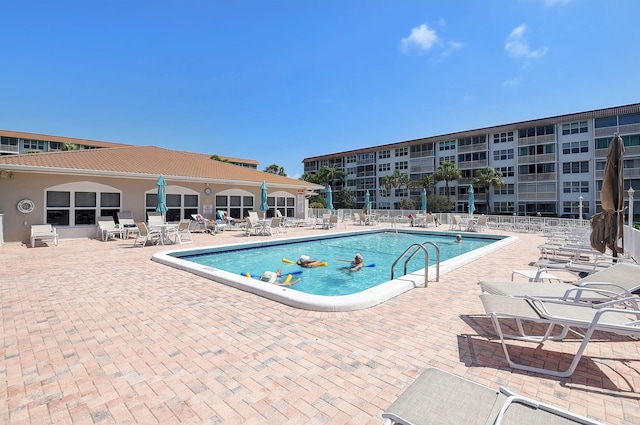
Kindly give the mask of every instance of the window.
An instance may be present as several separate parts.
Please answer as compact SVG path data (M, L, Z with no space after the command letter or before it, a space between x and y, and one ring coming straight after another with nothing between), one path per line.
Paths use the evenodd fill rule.
M589 161L580 161L578 162L565 162L562 164L563 168L563 174L587 173L589 172Z
M269 209L266 213L268 217L274 217L277 215L275 211L278 210L283 216L288 217L295 217L295 197L287 192L280 191L273 194L275 196L268 196L267 202Z
M588 152L588 141L584 141L574 142L569 142L563 143L562 147L563 151L563 154L568 154L583 153Z
M513 195L515 192L515 185L513 184L506 184L500 187L494 187L494 193L497 195Z
M564 124L562 124L562 134L564 135L584 133L588 132L588 121L578 121L580 122L575 122Z
M396 148L395 151L395 155L396 157L409 155L408 154L408 150L407 147L403 147L405 148Z
M75 182L56 186L49 188L45 191L45 201L46 223L58 226L96 226L98 216L112 216L117 220L116 215L121 205L121 192L110 186L89 182Z
M514 206L514 202L494 202L493 208L494 212L499 213L512 213L515 211Z
M555 172L555 163L546 163L544 164L535 164L521 165L518 167L519 173L523 175L526 174L540 174L551 173Z
M573 214L579 217L580 213L580 201L563 201L563 214ZM583 199L582 204L582 214L588 213L589 209L589 201L584 201Z
M453 164L457 163L456 162L456 156L454 155L450 155L452 156L444 156L439 158L439 164L441 164L444 162L449 162Z
M33 140L29 139L23 139L24 149L28 151L30 150L34 150L43 151L44 149L44 141Z
M514 139L514 132L506 132L502 133L497 133L493 135L493 143L499 143L512 142Z
M378 153L378 159L390 158L391 154L390 155L390 150L384 150L379 152Z
M513 177L514 175L514 167L512 166L508 166L510 167L495 167L496 170L501 172L504 178L505 177Z
M396 170L403 170L408 169L408 162L406 161L402 161L400 162L396 162L395 167Z
M452 141L447 141L439 142L439 150L441 151L450 150L454 150L456 147L456 141L454 140L450 140Z
M563 182L563 193L589 193L589 181L571 181L569 182Z
M177 222L184 218L190 218L191 214L198 214L199 196L193 190L174 186L167 186L166 203L168 210L165 218L167 222ZM147 212L154 212L157 205L157 190L145 192L145 208Z
M618 124L617 116L613 116L609 117L597 118L595 120L595 128L614 127L616 127Z
M356 156L354 155L348 155L346 158L346 163L355 163L356 161Z
M555 144L545 144L543 145L538 145L519 147L519 156L529 156L547 154L551 154L555 152Z
M518 132L519 138L523 138L530 137L545 135L551 135L555 133L554 129L554 125L546 125L548 126L530 127L532 128L520 129Z
M379 172L390 171L390 163L381 163L383 164L378 164L378 170Z
M624 125L635 124L640 123L640 113L632 113L634 114L620 115L619 118L619 125Z
M458 160L461 164L462 162L477 161L486 160L486 152L473 152L475 153L459 154L458 156Z
M502 160L513 159L514 157L514 150L512 149L507 149L503 150L498 150L493 152L493 156L495 161Z
M249 215L247 214L254 209L254 197L250 192L236 189L230 189L218 193L215 197L215 210L226 211L229 216L235 218L243 218Z

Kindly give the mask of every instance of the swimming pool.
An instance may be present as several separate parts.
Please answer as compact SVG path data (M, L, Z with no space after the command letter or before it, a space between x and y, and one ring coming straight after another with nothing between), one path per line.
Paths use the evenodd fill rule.
M347 232L316 237L303 237L227 245L215 247L169 251L155 254L153 260L295 307L317 311L348 311L371 307L416 287L424 286L424 254L418 254L408 265L408 274L402 277L404 259L395 266L395 279L390 280L391 265L402 252L413 243L434 242L441 248L440 274L445 273L513 242L516 238L488 235L466 235L462 244L452 243L455 233L401 230L391 233L378 230L371 231ZM261 274L264 270L275 270L282 267L283 274L302 271L302 280L293 287L283 287L244 277L241 273ZM283 258L295 261L302 253L328 262L329 266L303 270L297 266L282 262ZM334 258L352 258L357 251L364 255L366 266L375 263L375 267L368 267L357 273L348 272L345 268L349 264L336 262ZM434 281L436 274L434 263L436 255L433 247L428 246L429 258L429 280ZM451 258L443 257L449 251ZM388 239L379 239L382 234Z

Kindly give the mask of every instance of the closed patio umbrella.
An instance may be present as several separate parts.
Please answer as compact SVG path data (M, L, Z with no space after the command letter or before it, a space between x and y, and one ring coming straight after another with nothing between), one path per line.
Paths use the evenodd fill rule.
M603 211L593 216L591 220L591 234L590 241L592 247L600 252L604 253L607 248L611 249L613 256L623 252L623 247L618 245L618 241L623 237L624 203L623 165L624 149L623 140L616 133L610 143L606 159L602 189L600 193L601 206Z
M265 212L264 213L263 218L266 218L266 213L269 209L268 202L267 203L268 193L268 188L266 182L263 182L261 186L261 202L259 208L260 210Z
M474 202L474 193L473 186L470 186L469 190L468 191L468 209L469 215L472 215L475 210L476 210Z
M327 209L329 210L333 210L334 208L332 202L332 190L330 185L328 185L327 188Z
M422 191L421 197L422 199L421 210L425 211L426 213L427 207L427 199L426 188L423 188Z
M364 208L367 212L367 214L370 210L370 193L368 189L365 194L365 203Z
M168 210L166 203L166 183L162 174L157 181L157 186L158 190L157 197L157 205L155 211L160 213L164 216Z

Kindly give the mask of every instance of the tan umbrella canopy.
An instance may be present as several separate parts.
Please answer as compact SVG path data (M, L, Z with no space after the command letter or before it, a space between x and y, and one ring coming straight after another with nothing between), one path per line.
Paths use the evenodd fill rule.
M606 159L603 184L600 196L601 204L603 211L593 216L591 220L591 227L592 231L590 241L593 248L603 253L609 248L615 257L619 253L623 253L623 248L617 244L623 236L624 214L624 200L623 167L624 147L622 139L616 133L610 143Z

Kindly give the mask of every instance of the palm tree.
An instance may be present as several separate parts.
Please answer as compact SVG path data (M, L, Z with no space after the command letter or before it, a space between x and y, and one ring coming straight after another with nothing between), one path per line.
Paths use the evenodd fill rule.
M210 159L215 160L221 162L230 163L230 161L228 159L224 158L224 159L219 156L220 155L214 154L212 155L211 155Z
M346 173L342 169L335 165L330 167L323 164L317 173L317 183L322 184L329 185L333 186L334 181L338 181L344 183L346 177Z
M414 186L418 188L425 188L427 192L427 194L430 194L430 189L434 187L435 185L434 178L433 174L429 175L424 174L420 179L419 179L413 182Z
M448 197L450 197L450 193L449 182L458 180L462 178L462 172L453 163L444 161L442 164L440 164L433 175L434 181L445 181L446 191Z
M287 177L287 175L284 168L274 163L265 168L263 171L269 173L278 175Z
M502 179L503 176L501 172L496 170L492 167L487 166L481 169L477 170L473 185L479 187L485 188L486 197L488 213L491 214L491 211L489 199L490 187L500 187L504 185L504 181Z
M381 181L381 183L385 188L391 199L393 201L393 195L392 190L395 189L402 188L403 186L408 188L410 186L411 182L408 174L404 173L397 169L396 169L392 175L384 176ZM391 206L392 210L395 206L391 201Z
M302 176L298 179L300 180L312 183L318 183L318 175L315 173L310 173L306 172L302 174Z
M76 144L67 142L65 142L61 144L61 150L64 151L78 150L79 148L80 147Z

